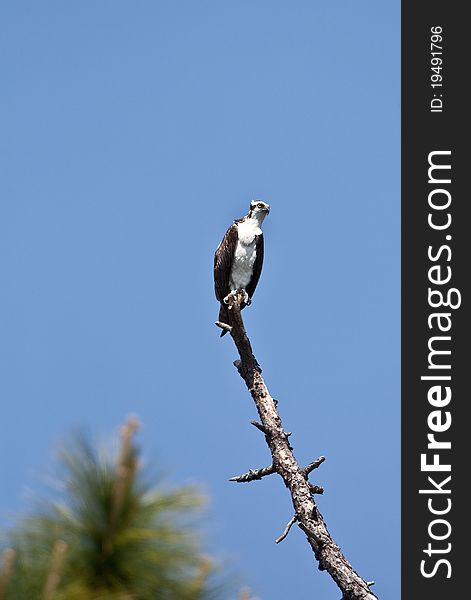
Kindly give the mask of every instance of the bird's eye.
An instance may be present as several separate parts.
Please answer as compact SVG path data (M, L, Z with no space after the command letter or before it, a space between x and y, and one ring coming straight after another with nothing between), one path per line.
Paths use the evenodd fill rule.
M258 203L257 206L259 208L263 208L263 204L262 203Z

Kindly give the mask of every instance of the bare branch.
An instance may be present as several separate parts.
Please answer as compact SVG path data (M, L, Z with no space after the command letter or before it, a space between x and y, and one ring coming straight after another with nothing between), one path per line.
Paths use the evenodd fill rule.
M324 488L320 486L314 485L310 483L309 484L309 488L312 494L316 494L321 495L324 493Z
M232 329L233 328L229 325L220 321L216 321L215 324L218 327L226 331L230 332Z
M314 486L307 481L308 474L322 463L321 458L303 469L299 465L294 456L274 401L263 379L261 369L253 353L250 341L245 330L240 311L243 301L243 294L235 294L231 300L231 309L228 313L232 329L230 334L237 348L240 358L235 364L255 403L261 422L251 422L264 433L272 456L272 461L290 493L299 527L303 530L318 562L319 570L326 570L343 593L343 600L376 600L377 598L371 591L366 581L357 574L332 539L313 497L313 488L318 494L322 488Z
M284 531L275 541L276 545L277 544L284 540L287 536L292 526L297 520L297 515L294 515L288 523Z
M273 465L271 465L260 469L251 470L251 468L248 472L241 475L230 478L229 481L232 481L240 483L244 483L262 479L262 477L270 475L277 472Z
M265 425L257 421L253 420L251 422L252 425L261 431L266 435L267 435L270 433L269 428Z
M315 469L316 469L326 460L324 456L320 456L318 459L308 464L302 471L305 477L307 478L310 473Z

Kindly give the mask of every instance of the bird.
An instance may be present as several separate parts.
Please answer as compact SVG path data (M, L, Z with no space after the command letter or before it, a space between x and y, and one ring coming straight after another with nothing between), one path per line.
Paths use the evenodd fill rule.
M265 218L270 213L270 205L260 200L252 200L247 214L242 219L236 219L227 230L215 253L214 260L214 275L215 295L220 304L220 308L218 321L225 324L229 323L228 305L231 296L242 291L244 295L241 309L250 304L261 274L264 256L264 240L261 226ZM222 329L221 337L227 333L228 329Z

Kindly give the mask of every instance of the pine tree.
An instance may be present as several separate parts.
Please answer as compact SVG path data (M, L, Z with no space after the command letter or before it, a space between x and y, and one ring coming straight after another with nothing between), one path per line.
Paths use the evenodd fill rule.
M78 437L72 446L61 450L60 457L63 473L59 483L62 489L61 500L43 502L34 514L21 520L8 534L8 547L4 552L4 566L0 576L0 600L207 600L220 596L217 587L208 583L216 569L212 560L201 551L197 533L191 523L191 518L205 499L193 488L185 487L171 490L153 489L146 480L139 466L139 455L133 440L138 424L135 419L129 419L121 430L121 441L117 459L113 460L96 451L85 436Z

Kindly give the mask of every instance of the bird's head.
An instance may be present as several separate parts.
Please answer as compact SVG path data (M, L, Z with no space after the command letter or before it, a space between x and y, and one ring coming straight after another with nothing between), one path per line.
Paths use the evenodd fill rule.
M249 218L255 218L261 223L264 219L270 212L270 206L266 203L262 201L258 200L252 200L250 204Z

